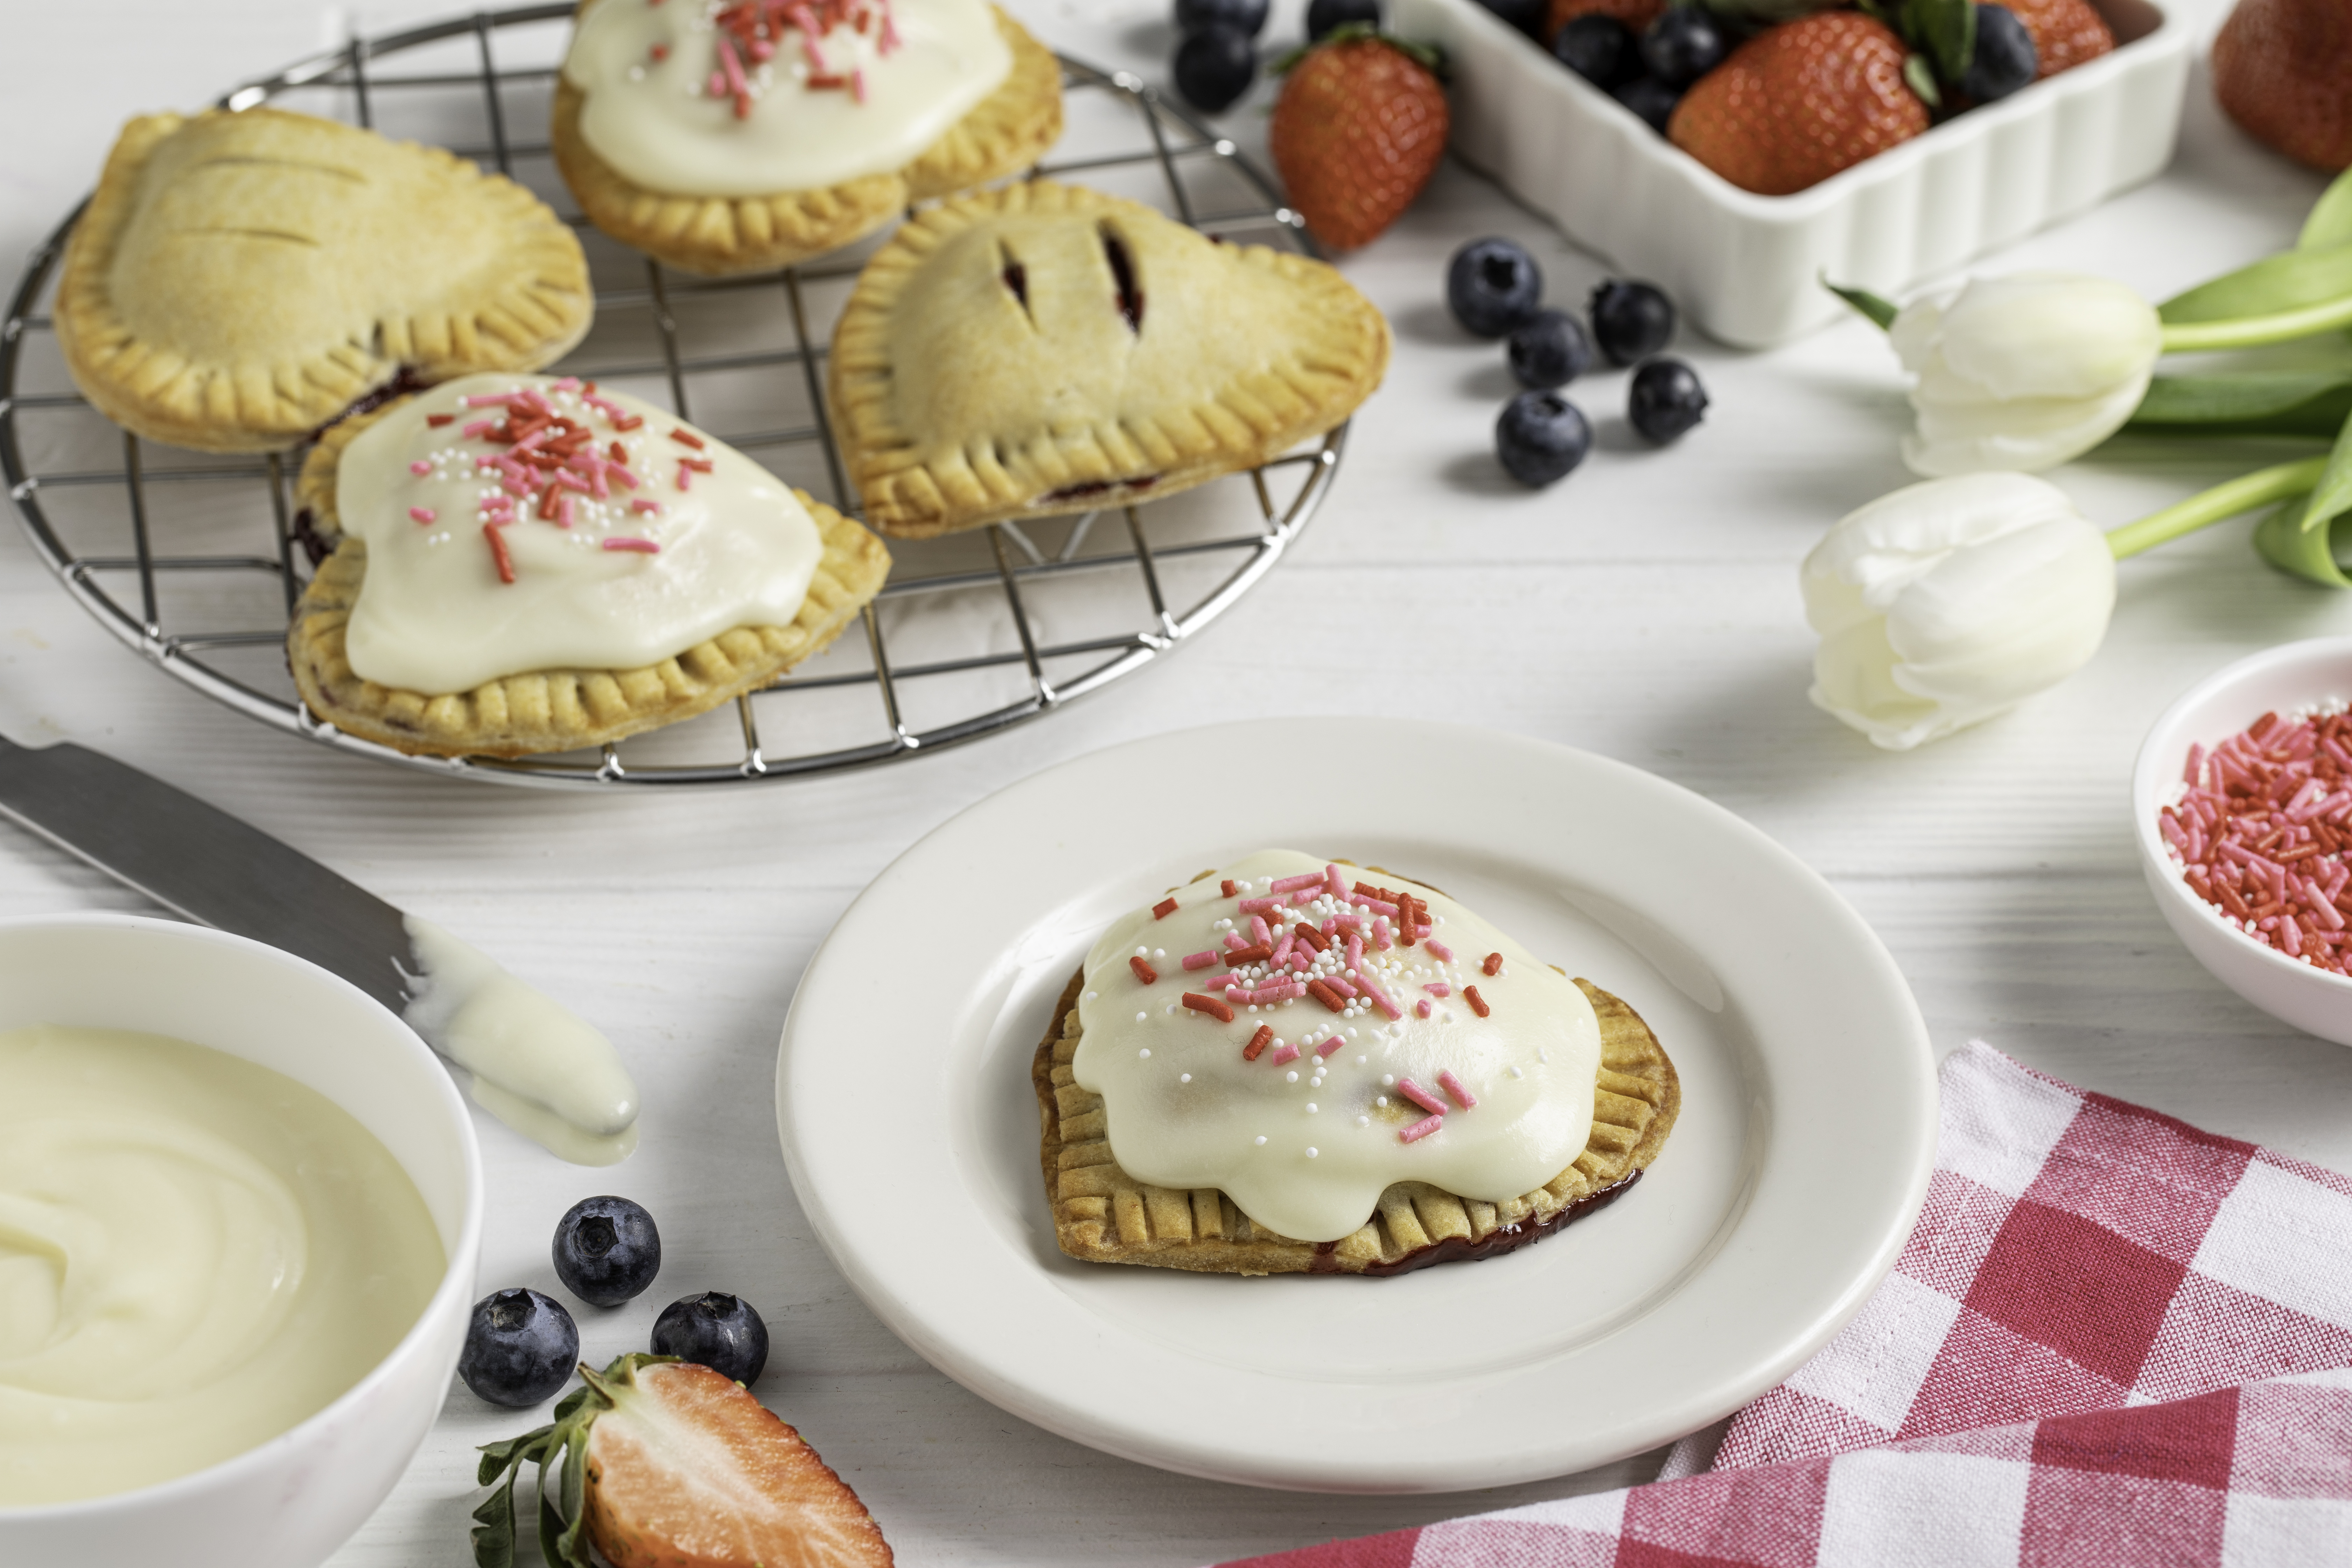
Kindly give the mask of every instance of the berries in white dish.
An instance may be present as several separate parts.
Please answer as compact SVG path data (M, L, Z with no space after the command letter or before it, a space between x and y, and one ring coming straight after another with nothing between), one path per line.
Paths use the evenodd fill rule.
M1630 365L1664 349L1673 337L1675 325L1675 310L1662 291L1646 282L1610 279L1594 290L1588 308L1593 340L1612 365Z
M1447 274L1447 304L1459 323L1475 336L1499 338L1536 312L1542 295L1542 275L1532 256L1514 240L1496 237L1472 241L1454 252Z
M709 1366L739 1383L748 1384L756 1380L767 1361L770 1339L762 1319L751 1306L734 1295L713 1291L681 1299L662 1310L654 1326L650 1344L652 1352Z
M2013 10L1999 5L1979 5L1975 7L1976 29L1972 60L1958 85L1964 94L1979 103L2003 99L2036 79L2039 69L2039 56L2032 36Z
M535 1290L519 1288L496 1291L477 1303L472 1310L457 1370L469 1389L488 1402L511 1407L528 1407L550 1398L569 1381L580 1356L577 1328L568 1311L557 1301Z
M1669 88L1682 89L1721 63L1729 48L1722 29L1710 13L1697 4L1670 5L1642 33L1640 46L1641 59L1651 76Z
M1628 400L1628 418L1637 433L1654 443L1664 444L1676 439L1701 422L1709 400L1696 373L1685 362L1668 358L1657 358L1642 364L1632 378Z
M1635 34L1618 17L1592 11L1570 19L1554 37L1551 51L1560 62L1603 90L1612 90L1642 75L1644 69Z
M1580 410L1553 391L1528 391L1516 396L1506 406L1496 426L1496 456L1507 471L1529 488L1543 488L1566 476L1584 459L1591 445L1591 428Z
M600 1307L616 1306L645 1291L657 1276L661 1261L661 1239L652 1216L642 1206L626 1198L606 1195L583 1199L565 1213L556 1228L551 1246L552 1264L565 1288L585 1301Z

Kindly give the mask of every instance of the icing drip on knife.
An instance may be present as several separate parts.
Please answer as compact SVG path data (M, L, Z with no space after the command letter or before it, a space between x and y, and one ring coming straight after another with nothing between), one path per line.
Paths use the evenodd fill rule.
M1468 1198L1498 1203L1540 1187L1574 1162L1590 1139L1600 1052L1599 1022L1581 990L1497 929L1439 892L1385 874L1373 879L1291 850L1257 853L1114 923L1088 955L1079 1005L1082 1033L1072 1068L1078 1085L1104 1097L1108 1135L1116 1162L1138 1181L1180 1189L1222 1188L1253 1221L1299 1241L1337 1241L1366 1224L1390 1184L1417 1179Z
M479 951L412 914L404 921L420 969L404 1017L434 1048L467 1071L469 1096L499 1121L571 1163L597 1166L619 1163L637 1147L638 1092L609 1039L560 1004L520 981Z

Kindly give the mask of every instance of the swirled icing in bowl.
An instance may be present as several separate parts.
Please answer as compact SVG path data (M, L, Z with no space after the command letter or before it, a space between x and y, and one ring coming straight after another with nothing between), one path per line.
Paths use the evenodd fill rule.
M365 680L428 695L466 691L503 677L554 668L632 669L652 666L734 626L790 625L823 556L817 525L789 486L749 458L650 404L569 378L485 374L436 385L382 415L341 454L335 500L341 527L366 544L367 572L345 634L351 668ZM526 392L588 437L583 458L560 470L527 468L500 438L510 398Z
M165 1037L94 1028L38 1026L0 1032L0 1510L101 1496L188 1474L259 1445L325 1408L390 1353L424 1311L446 1268L439 1236L415 1186L385 1147L348 1112L306 1085L236 1057Z
M986 0L869 0L846 5L742 0L600 0L583 14L562 69L565 80L583 95L579 132L595 154L635 184L664 194L726 197L810 191L907 167L1007 78L1013 59ZM773 50L765 59L750 57L719 18L750 9L768 30L761 44ZM824 30L812 41L805 20Z
M1600 1053L1599 1021L1580 989L1489 922L1428 887L1387 874L1355 873L1293 850L1257 853L1114 922L1087 956L1079 1005L1082 1034L1072 1066L1078 1085L1104 1097L1108 1142L1119 1166L1139 1181L1179 1189L1220 1188L1255 1223L1301 1241L1337 1241L1365 1225L1390 1184L1417 1179L1465 1197L1498 1203L1540 1187L1574 1162L1590 1137ZM1325 954L1295 941L1317 977L1336 975L1358 994L1335 1014L1312 994L1230 1004L1230 1023L1181 998L1223 999L1229 932L1248 941L1253 912L1276 933L1334 921ZM1370 898L1354 893L1358 881L1423 900L1431 932L1407 947L1392 922L1390 947L1381 948ZM1357 964L1347 962L1346 918L1366 928ZM1269 888L1312 873L1318 885L1276 896ZM1434 1128L1414 1092L1444 1109ZM1278 896L1279 908L1256 911L1243 904ZM1246 1054L1261 1027L1272 1034L1254 1057ZM1337 873L1349 898L1334 897L1328 879ZM1268 966L1257 960L1240 972L1256 976ZM1185 959L1221 955L1189 970Z

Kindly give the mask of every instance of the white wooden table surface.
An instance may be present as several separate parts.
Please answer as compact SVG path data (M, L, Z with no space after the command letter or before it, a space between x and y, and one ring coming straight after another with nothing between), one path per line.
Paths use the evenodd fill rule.
M1859 321L1764 355L1682 341L1715 397L1707 423L1674 450L1643 450L1622 422L1622 373L1573 387L1600 430L1587 468L1542 494L1503 479L1488 454L1491 421L1509 388L1498 349L1461 336L1441 305L1444 261L1465 237L1507 232L1537 250L1557 302L1578 304L1602 269L1477 177L1448 165L1403 224L1345 267L1395 323L1399 351L1387 387L1363 410L1334 495L1297 553L1193 647L1108 693L997 739L877 773L678 797L583 798L440 781L332 754L235 717L141 663L68 602L12 526L0 526L0 732L33 744L70 738L136 763L266 827L391 900L479 942L607 1027L645 1086L643 1152L611 1173L568 1168L480 1118L491 1194L481 1282L553 1288L547 1241L557 1215L589 1192L625 1191L659 1216L667 1266L650 1299L582 1321L590 1360L641 1346L656 1306L691 1288L737 1290L767 1314L776 1349L757 1392L803 1430L869 1504L905 1563L1195 1563L1646 1479L1657 1458L1486 1494L1400 1498L1292 1496L1174 1477L1053 1437L965 1393L897 1342L853 1297L810 1234L784 1175L769 1103L777 1029L803 963L845 904L893 857L944 817L1053 762L1208 718L1287 711L1444 716L1587 747L1662 773L1745 816L1823 872L1876 928L1909 976L1940 1049L1979 1035L2042 1068L2347 1171L2352 1163L2352 1053L2293 1033L2242 1005L2185 956L2142 887L2126 817L2127 772L2141 733L2174 694L2231 658L2287 638L2352 630L2352 602L2262 567L2236 523L2126 564L2113 631L2088 669L2018 713L1911 755L1882 754L1811 708L1795 564L1834 517L1905 481L1895 443L1907 416L1891 354ZM137 110L200 106L233 82L348 37L444 13L446 0L377 0L348 10L307 0L116 1L100 11L0 0L12 85L0 98L0 254L13 266L89 183L120 120ZM2320 183L2249 143L2219 118L2200 72L2178 161L2162 179L1995 262L2105 271L2157 297L2287 243ZM519 1426L460 1388L396 1495L336 1560L354 1565L463 1562L474 1446ZM2267 459L2263 453L2136 446L2056 473L2096 521L2112 525ZM1067 52L1163 79L1170 42L1158 0L1009 0L1040 34ZM0 915L142 907L141 900L24 836L0 828ZM1360 674L1378 625L1409 616L1428 656L1372 689ZM1278 702L1241 677L1276 637L1306 674ZM1229 122L1245 142L1262 144L1264 89ZM1301 4L1281 0L1268 37L1296 36Z

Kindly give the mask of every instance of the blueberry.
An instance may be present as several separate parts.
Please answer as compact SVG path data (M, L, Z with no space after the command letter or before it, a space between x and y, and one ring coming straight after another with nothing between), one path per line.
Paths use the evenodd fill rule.
M652 1352L707 1365L746 1385L757 1379L768 1358L769 1336L758 1311L738 1297L719 1292L708 1292L680 1300L664 1310L655 1322L650 1342Z
M1498 237L1475 240L1456 250L1450 263L1447 279L1447 303L1458 321L1475 336L1498 338L1535 312L1542 294L1542 275L1531 255L1515 241Z
M1673 305L1658 289L1645 282L1608 280L1594 290L1588 308L1593 336L1602 354L1614 365L1628 365L1665 348L1675 331L1675 313Z
M1709 400L1696 373L1681 361L1661 357L1643 364L1632 377L1628 403L1628 419L1638 433L1654 443L1670 443L1700 423Z
M512 1407L526 1407L546 1400L568 1382L579 1360L579 1337L573 1320L560 1303L535 1290L521 1288L500 1290L474 1304L457 1370L467 1386L484 1401Z
M1513 375L1524 386L1544 390L1564 385L1591 367L1595 354L1584 329L1574 318L1557 310L1541 310L1511 331L1507 343L1507 358Z
M1584 459L1592 440L1588 420L1576 406L1551 391L1528 391L1510 400L1498 419L1496 431L1497 458L1511 476L1531 488L1543 488L1566 475Z
M1307 14L1306 26L1309 41L1319 40L1339 26L1350 23L1363 23L1378 27L1381 19L1379 0L1310 0Z
M1554 37L1551 49L1559 62L1604 90L1612 89L1639 75L1643 69L1638 43L1632 30L1617 17L1599 13L1588 13L1570 19Z
M2038 54L2031 34L2012 11L2003 5L1981 5L1975 6L1976 28L1972 62L1958 84L1959 90L1977 101L1989 102L2007 96L2034 80L2038 70Z
M1255 53L1249 36L1236 29L1217 26L1185 37L1174 57L1172 75L1175 86L1186 101L1207 114L1223 112L1246 92L1256 73Z
M1180 34L1190 36L1219 27L1238 31L1246 37L1254 37L1264 27L1269 11L1269 0L1174 0L1174 22Z
M1651 74L1667 86L1681 89L1720 64L1728 49L1724 34L1711 15L1696 3L1673 5L1659 16L1643 33L1640 44L1641 55Z
M661 1266L661 1243L652 1216L638 1204L618 1196L598 1196L583 1200L565 1213L555 1230L551 1248L554 1269L565 1287L583 1300L599 1307L614 1307L638 1295L653 1282Z
M1612 96L1661 135L1666 134L1669 121L1681 95L1677 90L1651 77L1642 76L1615 89Z
M1478 0L1483 6L1515 28L1532 37L1549 15L1549 0Z

